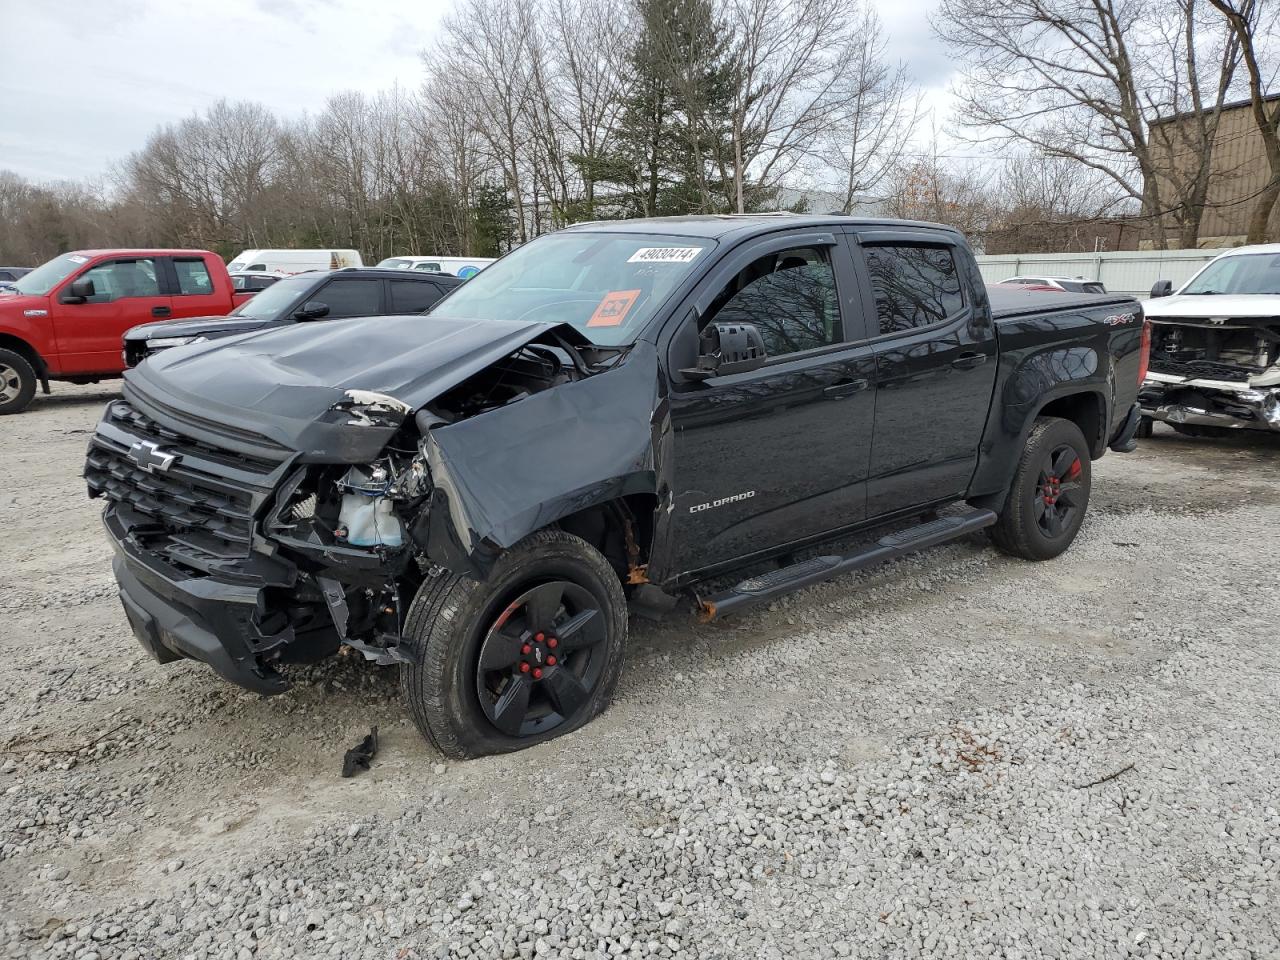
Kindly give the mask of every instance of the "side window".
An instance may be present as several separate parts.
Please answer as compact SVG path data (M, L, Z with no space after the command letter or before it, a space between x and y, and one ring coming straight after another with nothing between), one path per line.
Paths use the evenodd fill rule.
M415 314L423 312L440 299L441 294L435 283L427 281L403 280L390 280L390 312L397 314Z
M265 271L266 267L265 263L254 263L242 269L248 271Z
M944 246L910 245L878 245L864 247L876 302L880 334L887 334L928 326L942 321L960 311L964 305L962 286L951 249Z
M417 271L433 272L437 273L442 271L441 265L436 262L423 262L415 265L413 269Z
M180 295L207 295L213 293L213 283L205 263L202 259L194 258L192 259L174 259L174 263Z
M325 303L329 308L328 319L350 317L371 316L381 312L381 281L370 279L337 279L327 284L310 299Z
M86 301L92 303L107 303L128 298L160 296L157 266L155 259L145 258L112 261L96 265L85 273L81 278L93 280L95 293Z
M838 297L829 249L812 247L786 250L759 258L744 269L727 285L707 313L708 321L753 323L761 333L768 355L772 357L808 350L839 342L842 337Z

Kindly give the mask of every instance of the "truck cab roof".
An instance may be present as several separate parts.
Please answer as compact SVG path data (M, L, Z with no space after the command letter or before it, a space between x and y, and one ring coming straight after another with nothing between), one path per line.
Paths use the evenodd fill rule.
M605 230L609 232L663 234L719 239L731 237L739 238L780 229L799 227L832 228L850 227L896 229L925 229L957 234L956 228L939 223L883 218L862 217L842 214L802 214L783 211L743 214L723 214L644 218L640 219L592 221L571 225L565 231Z

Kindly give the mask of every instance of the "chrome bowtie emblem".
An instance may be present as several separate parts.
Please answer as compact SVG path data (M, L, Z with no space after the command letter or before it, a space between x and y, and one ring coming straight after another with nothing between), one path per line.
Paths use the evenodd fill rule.
M157 444L147 441L139 441L131 446L128 452L131 459L147 472L166 472L179 457L175 454L162 451Z

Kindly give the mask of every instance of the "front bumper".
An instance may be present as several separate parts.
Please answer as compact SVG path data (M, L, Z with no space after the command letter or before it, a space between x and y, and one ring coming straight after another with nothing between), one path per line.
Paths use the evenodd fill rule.
M1280 431L1280 387L1256 388L1245 382L1193 379L1152 371L1139 392L1139 402L1143 416L1177 425L1208 426L1263 431Z
M266 658L294 640L290 627L273 634L264 633L259 620L266 608L265 591L274 587L288 588L295 580L295 571L287 563L263 556L237 575L237 582L211 576L184 576L177 568L149 557L133 543L119 506L109 505L104 512L103 521L115 551L113 570L119 586L119 594L133 632L146 651L161 664L184 657L203 662L228 681L263 695L282 693L290 684Z

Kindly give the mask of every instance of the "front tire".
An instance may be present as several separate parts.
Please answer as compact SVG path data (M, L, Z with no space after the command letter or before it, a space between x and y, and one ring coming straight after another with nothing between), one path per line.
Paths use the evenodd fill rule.
M626 603L619 577L604 557L581 538L551 528L531 535L500 556L485 582L445 573L424 582L406 617L405 638L414 653L414 661L401 667L402 690L413 720L425 737L448 757L461 759L519 750L575 730L601 713L610 702L621 672L628 625Z
M30 403L36 391L37 379L36 373L31 363L22 355L9 349L0 349L0 415L16 414L25 409Z
M1049 560L1063 553L1075 539L1087 511L1091 482L1091 461L1087 443L1077 424L1060 418L1044 417L1036 420L1024 446L1007 498L996 524L990 528L992 540L1003 552L1030 560Z

